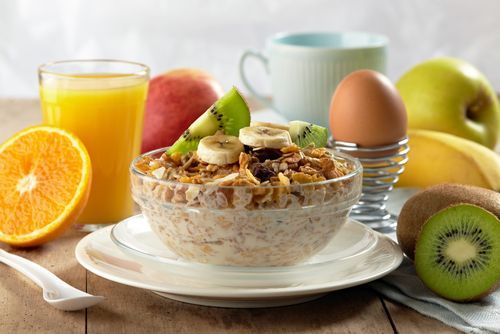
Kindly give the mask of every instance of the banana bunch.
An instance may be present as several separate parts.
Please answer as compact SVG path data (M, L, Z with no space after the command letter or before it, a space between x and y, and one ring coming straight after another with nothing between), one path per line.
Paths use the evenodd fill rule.
M493 190L500 191L500 156L486 147L469 140L449 134L435 131L411 129L408 132L410 149L408 162L404 172L400 177L397 186L424 187L441 183L457 183L477 186Z

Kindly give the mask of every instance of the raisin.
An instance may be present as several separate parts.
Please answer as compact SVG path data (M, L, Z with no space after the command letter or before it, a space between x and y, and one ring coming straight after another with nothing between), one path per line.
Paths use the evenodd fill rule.
M275 160L281 157L283 153L278 149L274 149L266 148L260 150L254 151L253 150L252 155L258 158L260 162L263 162L267 160Z
M248 154L251 154L253 150L253 148L249 146L245 145L244 146L244 152Z
M268 181L271 177L276 176L276 174L274 171L259 163L255 163L257 164L252 165L251 170L252 174L257 178L261 181L260 182Z

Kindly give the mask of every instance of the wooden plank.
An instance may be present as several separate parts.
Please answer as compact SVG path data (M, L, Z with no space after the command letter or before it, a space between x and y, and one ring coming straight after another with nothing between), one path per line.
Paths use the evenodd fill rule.
M22 274L0 262L0 333L85 333L85 310L74 312L65 312L55 309L43 300L41 289ZM3 249L31 260L45 267L70 284L84 291L86 287L86 272L77 262L74 255L74 247L83 234L71 230L58 239L43 246L24 250L11 248L5 245L0 244Z
M41 123L41 113L38 100L34 99L0 99L0 143L4 141L12 135L23 128Z
M457 334L461 332L437 320L421 314L405 306L387 299L382 300L385 304L396 329L398 333L411 334L429 333L452 334Z
M335 292L318 300L298 305L265 309L231 309L197 306L174 301L155 295L151 292L122 285L108 281L89 273L87 283L89 293L106 295L106 301L88 310L87 333L129 333L150 332L183 334L184 333L288 333L292 332L309 333L393 333L392 328L381 303L377 295L367 288L356 288Z

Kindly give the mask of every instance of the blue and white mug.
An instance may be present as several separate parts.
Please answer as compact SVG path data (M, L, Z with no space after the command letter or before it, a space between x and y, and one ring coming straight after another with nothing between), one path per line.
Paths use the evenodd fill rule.
M240 59L240 75L243 83L253 96L275 109L288 119L292 120L297 119L308 121L327 127L329 122L329 106L332 95L339 82L348 74L359 69L371 69L385 74L388 38L382 35L358 32L309 32L307 33L280 33L271 37L267 41L265 54L254 50L248 50L243 53ZM262 62L271 79L272 99L259 93L249 82L245 73L245 62L249 57L254 57Z

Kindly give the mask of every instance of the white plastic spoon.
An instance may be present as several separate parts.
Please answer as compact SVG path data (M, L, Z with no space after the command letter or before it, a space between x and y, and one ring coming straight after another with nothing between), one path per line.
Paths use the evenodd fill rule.
M55 308L66 311L74 311L87 308L96 304L105 299L101 296L93 296L75 288L63 281L51 272L35 263L16 255L11 254L1 249L0 250L0 261L22 273L32 280L35 283L42 288L44 300Z

